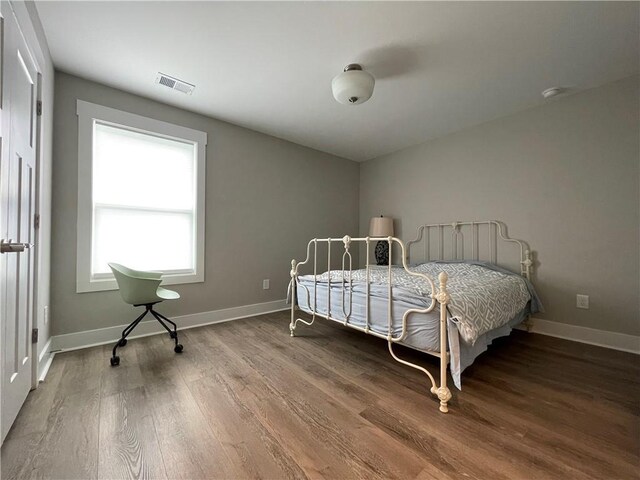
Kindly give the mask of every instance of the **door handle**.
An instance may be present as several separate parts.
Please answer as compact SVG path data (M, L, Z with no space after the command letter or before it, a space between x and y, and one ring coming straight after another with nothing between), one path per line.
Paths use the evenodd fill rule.
M12 242L10 238L7 242L3 238L0 242L0 254L9 253L16 253L25 252L23 251L30 248L34 245L29 243Z

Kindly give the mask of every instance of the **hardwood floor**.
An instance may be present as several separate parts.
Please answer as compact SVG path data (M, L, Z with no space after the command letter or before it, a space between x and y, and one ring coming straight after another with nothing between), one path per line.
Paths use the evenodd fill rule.
M56 355L45 383L32 392L2 448L2 479L25 478L93 479L156 478L293 478L514 479L617 479L640 478L640 357L633 355L518 331L498 341L463 374L463 392L455 390L448 415L441 414L422 374L397 363L388 355L385 342L319 319L312 327L298 327L296 338L289 338L286 312L183 331L184 354L174 355L168 334L133 340L121 350L121 366L109 367L110 346L99 347ZM437 370L436 359L402 348L401 353Z

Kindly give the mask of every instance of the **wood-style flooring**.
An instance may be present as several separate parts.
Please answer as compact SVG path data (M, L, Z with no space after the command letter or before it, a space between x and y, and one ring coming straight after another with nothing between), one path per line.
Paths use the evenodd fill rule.
M296 339L288 336L288 312L284 312L183 331L180 339L185 348L183 355L174 354L168 334L132 340L120 350L121 366L113 368L109 366L110 346L57 354L45 382L30 395L2 448L2 479L45 478L70 479L324 478L481 479L640 479L640 360L638 356L518 331L498 341L463 374L463 392L454 389L449 414L440 414L424 374L396 363L387 353L386 342L320 319L311 327L299 326ZM437 359L404 349L399 352L437 371Z

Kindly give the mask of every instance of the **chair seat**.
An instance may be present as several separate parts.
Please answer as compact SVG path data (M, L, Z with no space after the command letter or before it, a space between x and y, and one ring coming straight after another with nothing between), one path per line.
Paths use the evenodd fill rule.
M159 286L155 294L159 297L165 300L171 300L180 298L180 294L177 292L160 287Z

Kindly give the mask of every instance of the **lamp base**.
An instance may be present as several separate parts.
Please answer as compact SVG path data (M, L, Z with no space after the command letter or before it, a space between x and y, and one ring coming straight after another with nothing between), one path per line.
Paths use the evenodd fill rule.
M389 242L381 240L377 242L374 253L376 259L377 265L381 266L385 266L389 264Z

